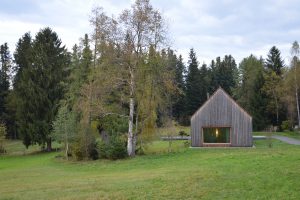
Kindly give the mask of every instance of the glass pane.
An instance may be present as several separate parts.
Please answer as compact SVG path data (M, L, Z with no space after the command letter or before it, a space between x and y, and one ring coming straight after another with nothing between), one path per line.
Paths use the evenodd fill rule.
M203 128L203 131L204 143L230 143L230 128L228 127L221 127L223 128L217 127L214 127L210 128Z

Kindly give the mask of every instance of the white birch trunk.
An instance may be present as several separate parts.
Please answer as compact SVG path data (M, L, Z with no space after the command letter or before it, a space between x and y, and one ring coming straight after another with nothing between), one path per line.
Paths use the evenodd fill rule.
M134 157L135 155L135 146L136 144L135 140L135 136L133 128L134 122L133 123L134 117L134 109L135 103L134 99L135 89L135 84L134 73L132 68L129 68L130 76L130 87L129 112L129 116L128 137L127 150L128 154L130 157Z
M298 92L297 76L296 72L297 73L296 67L297 67L295 63L295 60L294 62L294 72L295 70L294 74L295 88L296 103L297 109L298 125L299 128L300 124L300 118L299 107Z
M68 153L69 145L67 140L66 145L65 155L67 160L68 160Z
M134 140L135 140L133 132L133 123L134 107L134 100L132 96L130 99L130 104L129 108L130 106L129 123L128 132L128 136L127 151L129 156L131 157L135 156L135 149L134 144L135 146Z

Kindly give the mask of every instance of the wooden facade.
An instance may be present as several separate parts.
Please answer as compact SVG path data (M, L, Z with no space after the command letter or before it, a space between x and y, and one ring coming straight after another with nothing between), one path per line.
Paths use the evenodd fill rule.
M204 147L208 146L223 147L250 147L253 145L252 140L252 117L242 108L220 87L194 114L191 119L191 147ZM228 142L224 143L204 143L203 129L208 127L221 128L225 128L230 130L230 137Z

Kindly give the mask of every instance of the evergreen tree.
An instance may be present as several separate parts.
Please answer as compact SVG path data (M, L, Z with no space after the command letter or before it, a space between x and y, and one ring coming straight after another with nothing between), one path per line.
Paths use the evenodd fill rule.
M5 98L7 97L9 88L9 73L11 69L11 59L7 43L4 43L4 44L0 46L0 59L1 64L0 75L0 112L1 116L0 117L2 121L5 121L4 113L6 112L5 105Z
M29 138L29 134L21 129L19 125L28 123L26 121L27 114L26 107L23 101L24 97L25 99L26 91L24 89L28 83L24 79L25 72L23 72L31 66L32 41L30 33L25 33L19 40L16 46L16 49L14 53L14 61L15 65L14 67L15 75L13 81L13 89L9 97L8 109L10 110L10 116L13 129L12 129L10 137L15 139L21 137L24 143L30 143L30 140L24 138Z
M265 64L265 70L264 77L265 81L264 88L263 88L269 99L269 104L268 102L267 108L269 115L269 119L272 123L272 124L277 126L280 127L281 121L285 120L286 116L286 111L282 101L280 101L282 93L283 77L284 63L279 50L274 46L270 49Z
M199 71L200 79L200 87L201 105L207 100L208 93L209 91L209 87L211 80L210 81L209 71L206 64L203 64Z
M190 116L198 109L202 102L200 81L200 72L198 68L198 62L196 56L196 55L193 49L191 49L189 55L189 63L187 75L186 80L186 116Z
M273 46L270 50L266 60L266 68L275 72L277 74L275 75L281 76L283 74L284 62L282 58L281 59L281 54L279 50L276 46Z
M8 123L9 119L7 107L7 99L9 92L10 82L10 78L11 64L11 58L9 50L7 43L4 43L4 44L0 46L0 59L1 64L0 75L0 122L4 123L7 127L10 126L6 123Z
M20 96L22 105L18 111L20 114L20 121L19 126L21 133L23 136L23 141L26 146L36 143L43 145L47 144L47 150L51 151L51 138L50 133L52 126L51 126L57 112L59 102L63 95L63 86L62 82L65 80L66 74L66 67L68 64L68 57L64 46L61 46L61 42L56 33L49 28L45 28L38 32L32 45L32 52L29 47L24 49L26 49L31 52L29 57L32 59L29 65L23 68L21 74L21 81L20 89L22 89L22 96ZM24 38L23 44L29 44L29 39L27 36L26 43Z
M84 39L82 41L82 47L83 45L82 53L82 57L80 63L80 70L83 81L87 79L87 76L91 68L93 56L92 54L92 50L90 48L88 34L85 34Z
M233 90L237 85L237 76L238 72L236 64L234 58L230 55L225 55L224 59L221 62L221 58L219 57L216 58L215 66L213 67L212 68L212 90L215 91L218 87L222 87L225 91L231 95L232 95Z
M177 86L179 90L179 91L176 96L175 98L174 96L175 101L173 107L173 115L177 121L178 120L181 124L182 123L187 120L184 119L185 109L185 95L186 89L185 85L184 76L186 72L185 66L183 62L183 59L181 55L179 55L179 57L176 62L175 71L175 83Z

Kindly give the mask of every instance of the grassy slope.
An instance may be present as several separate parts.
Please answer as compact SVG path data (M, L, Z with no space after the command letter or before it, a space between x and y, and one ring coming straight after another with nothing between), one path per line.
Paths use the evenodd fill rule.
M300 155L300 147L284 144L278 141L274 141L273 148L268 149L265 141L256 141L256 148L238 149L184 149L180 141L173 144L179 152L167 154L155 154L117 161L66 162L54 157L59 153L44 153L21 156L8 156L0 157L0 199L132 199L254 199L300 199L300 193ZM168 142L156 142L147 150L151 153L167 149Z

